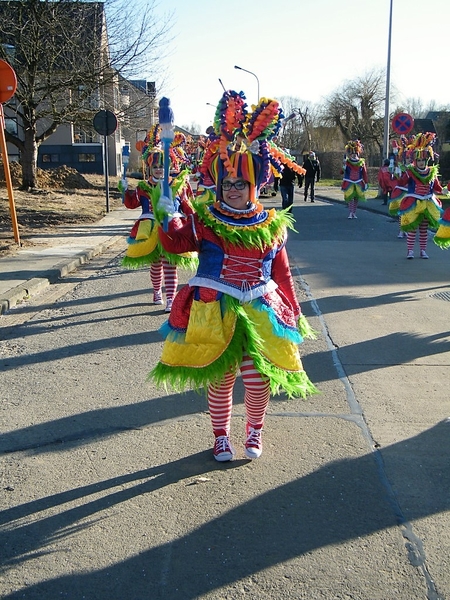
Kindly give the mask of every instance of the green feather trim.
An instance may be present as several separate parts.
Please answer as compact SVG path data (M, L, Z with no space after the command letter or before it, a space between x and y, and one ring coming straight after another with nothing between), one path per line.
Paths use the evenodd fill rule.
M433 239L434 243L439 247L442 249L446 249L450 248L450 239L448 238L444 238L435 236Z
M274 242L282 236L286 228L293 229L292 220L292 216L285 211L273 211L266 222L255 225L256 226L242 227L230 226L216 218L208 209L208 205L201 204L196 206L198 217L205 225L211 227L215 233L224 239L229 243L235 245L241 245L247 248L256 247L260 249L274 244Z
M198 258L194 257L189 257L181 255L173 254L167 252L163 249L161 249L161 254L167 259L169 263L178 267L195 272L198 266Z
M269 379L272 394L277 394L284 391L289 398L296 397L305 397L319 392L309 379L305 371L290 372L273 365L262 353L263 347L262 340L255 330L245 311L236 299L224 295L223 299L226 310L233 310L238 316L232 340L226 349L218 359L209 365L198 368L186 367L171 367L160 362L149 374L147 378L152 380L158 386L167 389L169 385L179 393L189 387L198 391L202 388L207 388L210 383L219 383L230 369L237 369L242 359L243 349L252 357L256 370Z
M138 269L143 267L148 266L158 261L161 255L161 250L157 247L150 253L146 255L139 257L130 257L125 255L121 262L121 266L122 266L128 269Z
M313 329L308 322L306 317L302 314L299 319L298 324L298 328L299 332L303 339L309 339L314 340L318 338L319 332Z
M413 165L409 165L405 168L410 171L412 176L423 184L428 184L435 180L438 175L439 169L438 165L431 166L429 172L425 175L421 175Z

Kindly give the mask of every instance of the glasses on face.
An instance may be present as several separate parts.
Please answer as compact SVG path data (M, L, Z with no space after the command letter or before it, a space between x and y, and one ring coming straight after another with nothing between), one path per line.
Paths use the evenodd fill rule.
M225 181L222 184L222 189L225 191L229 191L234 187L235 189L240 191L245 189L247 185L247 181L239 180L235 182Z

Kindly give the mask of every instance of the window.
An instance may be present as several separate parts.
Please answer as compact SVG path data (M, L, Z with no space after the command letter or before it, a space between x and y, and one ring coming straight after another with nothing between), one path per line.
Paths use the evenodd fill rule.
M42 154L42 162L45 163L59 163L59 154Z
M17 135L18 131L17 121L16 118L7 118L6 116L5 121L5 127L6 131L13 135Z
M92 153L80 153L82 154L78 154L78 161L81 162L95 162L96 160L96 155Z

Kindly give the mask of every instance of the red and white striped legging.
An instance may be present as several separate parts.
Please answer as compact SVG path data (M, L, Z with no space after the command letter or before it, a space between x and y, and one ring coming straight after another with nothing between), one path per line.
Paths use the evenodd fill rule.
M178 284L178 278L176 266L169 263L167 259L162 255L158 261L150 265L150 277L153 288L154 294L161 294L163 275L164 273L164 281L166 296L167 300L173 300Z
M419 232L419 246L420 250L426 250L427 246L428 232L428 219L423 219L418 228ZM413 251L415 243L416 238L417 228L416 230L407 232L407 251Z
M263 424L270 396L270 384L268 379L264 377L256 370L252 359L248 356L244 356L240 368L245 389L244 402L246 411L247 421L250 425L254 426ZM236 372L229 372L224 377L222 381L218 384L210 384L208 387L208 404L212 425L214 432L219 431L225 431L229 436L233 399L233 389L236 378Z
M349 213L351 214L355 214L358 204L358 199L356 199L354 198L348 202Z

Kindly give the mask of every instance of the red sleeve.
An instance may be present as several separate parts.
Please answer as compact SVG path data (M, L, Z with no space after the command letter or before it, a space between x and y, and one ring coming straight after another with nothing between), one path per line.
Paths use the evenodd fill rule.
M364 164L362 172L362 176L363 180L367 185L368 182L368 177L367 168L365 164Z
M198 240L197 233L200 226L198 221L193 214L183 219L176 217L169 222L167 231L164 231L162 226L159 227L159 237L161 244L166 251L175 254L181 254L187 252L194 252L198 250Z
M133 209L137 208L141 205L137 192L136 188L135 190L126 190L124 196L124 204L126 208Z
M297 298L293 279L290 268L288 256L285 245L277 254L272 265L272 277L291 304L293 308L296 317L299 317L301 313L301 309Z
M443 189L438 179L436 178L434 181L433 188L433 192L437 194L442 194L443 190Z

